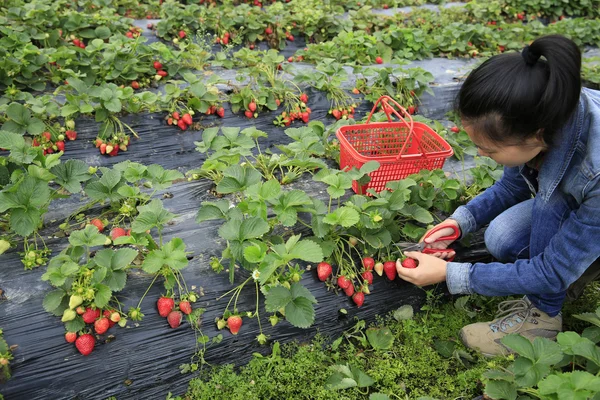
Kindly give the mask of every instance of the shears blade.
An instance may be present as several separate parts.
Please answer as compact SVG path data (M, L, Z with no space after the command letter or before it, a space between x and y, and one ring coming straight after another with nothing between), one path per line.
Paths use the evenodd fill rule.
M423 242L418 243L410 242L396 242L398 243L394 243L402 252L413 251L422 251L425 247L425 243Z

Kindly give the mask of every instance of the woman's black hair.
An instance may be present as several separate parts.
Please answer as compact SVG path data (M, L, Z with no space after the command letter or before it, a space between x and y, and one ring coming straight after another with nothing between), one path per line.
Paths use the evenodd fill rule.
M551 144L555 132L565 124L577 106L581 90L581 52L574 42L561 35L549 35L536 40L521 53L505 53L491 57L470 73L459 91L457 107L464 124L473 127L473 131L494 143L505 144L519 144L529 138L536 137L541 133L546 144Z

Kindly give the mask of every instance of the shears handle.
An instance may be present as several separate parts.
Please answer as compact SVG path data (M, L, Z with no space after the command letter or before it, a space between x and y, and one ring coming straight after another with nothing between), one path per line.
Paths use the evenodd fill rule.
M442 237L437 239L436 241L441 241L450 240L454 241L460 237L460 230L456 226L452 225L441 225L434 228L428 232L424 239L424 240L442 229L450 228L453 229L453 233ZM441 249L426 248L423 249L422 253L427 254L433 254L445 251ZM448 261L453 261L454 256L446 259Z

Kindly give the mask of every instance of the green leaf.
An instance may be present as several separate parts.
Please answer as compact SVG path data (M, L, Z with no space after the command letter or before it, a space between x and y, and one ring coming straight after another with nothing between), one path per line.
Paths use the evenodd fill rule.
M121 173L115 170L106 168L101 168L103 174L101 178L89 182L85 188L85 193L93 200L103 201L107 199L113 202L120 200L123 198L118 192L119 187L124 184L121 181Z
M446 340L444 340L434 339L434 346L437 352L441 355L446 358L450 358L453 354L456 347L456 343L452 341Z
M292 294L290 290L281 286L277 286L270 289L265 296L265 307L268 312L275 312L282 308L286 307L292 300Z
M0 148L11 150L14 148L20 148L25 146L25 141L22 135L4 130L0 131Z
M297 282L296 282L291 285L291 293L292 297L294 300L298 298L305 298L311 302L312 303L317 303L316 299L308 289L301 284Z
M529 359L535 362L535 355L532 343L529 340L522 336L517 334L510 334L503 337L501 341L504 345L511 349L520 355Z
M379 393L373 393L369 395L369 400L390 400L389 396L387 394Z
M56 165L50 170L56 177L55 181L71 193L77 193L81 191L81 182L86 182L92 177L88 172L88 165L81 160L69 159L64 163Z
M600 327L600 316L596 313L583 313L581 314L575 314L574 317L581 320L588 322L596 326ZM0 147L5 147L3 146L0 145Z
M315 262L315 263L323 261L323 252L321 246L315 242L310 240L303 240L296 243L288 252L288 256L293 258L298 259L309 262Z
M165 244L160 248L152 251L148 254L142 264L142 268L145 272L153 274L159 271L164 265L174 269L179 270L184 268L189 264L185 252L185 245L182 239L178 238L173 238L171 241Z
M314 322L315 312L311 300L305 297L297 297L288 303L285 308L285 315L287 320L293 325L297 327L303 328L307 328L311 326Z
M393 312L393 317L398 321L406 320L411 319L413 318L414 312L413 307L410 305L404 305L399 308Z
M97 307L102 308L106 306L110 300L111 296L112 296L112 292L109 287L103 284L97 284L95 287L96 291L94 301Z
M85 323L82 318L78 316L74 319L65 323L65 329L69 332L77 332L83 330L85 327Z
M52 313L60 306L64 297L68 294L64 290L60 289L56 289L48 293L44 298L43 303L43 307L46 312Z
M351 369L353 375L358 387L368 387L374 384L375 382L370 376L366 375L363 371L358 368L353 366Z
M357 211L352 208L344 206L337 209L332 213L329 214L324 217L323 222L332 225L340 225L346 228L353 226L360 221L360 216Z
M218 184L216 189L218 193L228 194L229 193L241 192L250 186L259 183L261 180L262 174L253 168L240 166L236 164L226 168L223 172L224 177Z
M173 219L174 215L165 209L161 200L155 199L146 205L138 207L139 214L134 220L131 226L133 232L138 233L142 233L155 227L161 230L169 221Z
M372 347L377 350L387 350L393 347L394 340L394 336L391 331L387 326L382 328L370 328L366 330L366 335Z
M412 218L421 223L426 224L433 222L433 217L429 211L420 206L416 204L405 204L403 208L399 211L404 215Z
M114 292L122 291L126 285L127 278L127 274L125 270L114 270L112 271L108 271L106 277L104 281L107 286Z
M152 184L153 188L160 190L167 188L171 185L173 181L184 178L184 176L182 173L176 170L166 170L161 166L157 164L153 164L148 166L146 170L146 177Z
M268 249L267 245L262 242L254 243L253 242L253 246L249 246L244 249L244 257L248 262L257 264L262 262L266 255Z
M42 214L39 210L33 209L13 209L10 216L10 228L16 233L21 236L26 237L32 234L37 228L42 218Z
M331 367L334 372L327 380L325 384L325 389L330 390L341 390L357 386L358 385L354 378L354 376L350 369L347 365L336 365Z
M517 392L515 384L510 382L504 381L489 381L486 385L485 390L485 394L493 399L500 400L515 400L517 397Z
M200 223L204 221L218 219L224 219L230 206L230 201L226 199L222 199L215 202L202 202L197 214L196 218L196 222Z
M88 225L83 230L73 231L69 237L69 241L71 245L76 246L83 246L92 247L104 245L107 237L99 233L97 228L93 225Z
M125 268L130 265L133 260L137 257L138 251L134 249L128 248L123 248L115 251L111 249L104 249L97 252L96 253L93 260L99 266L104 267L110 270L120 270Z
M15 122L20 125L27 125L31 117L31 113L27 108L22 105L18 103L11 103L6 110L6 115Z

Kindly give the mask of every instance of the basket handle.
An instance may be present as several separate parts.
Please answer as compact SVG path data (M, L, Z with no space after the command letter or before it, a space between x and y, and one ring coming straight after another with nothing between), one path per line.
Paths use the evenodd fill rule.
M366 121L367 125L370 121L377 108L380 104L388 119L388 122L392 122L391 114L392 113L409 127L409 132L407 138L396 159L399 160L406 147L409 142L408 138L412 136L421 152L410 156L415 157L427 157L427 154L423 150L420 142L414 134L413 136L414 122L410 113L392 98L390 96L384 95L379 98L375 103ZM406 120L393 106L400 110L405 116L408 116L409 124ZM388 102L392 102L391 106Z

